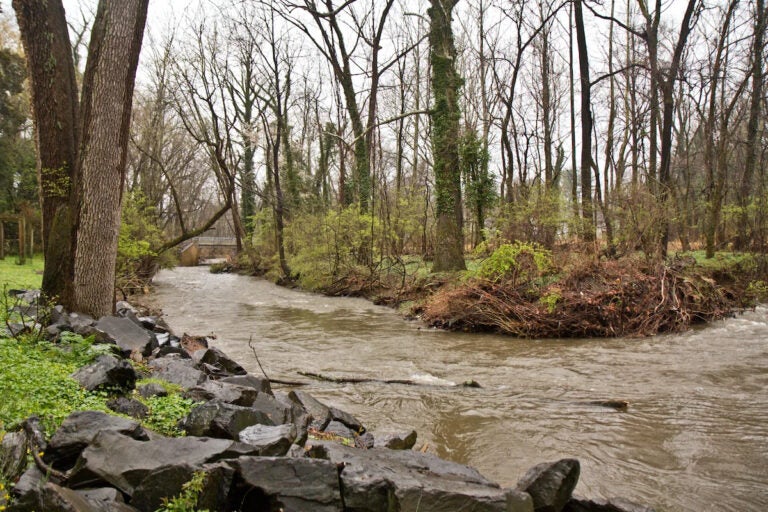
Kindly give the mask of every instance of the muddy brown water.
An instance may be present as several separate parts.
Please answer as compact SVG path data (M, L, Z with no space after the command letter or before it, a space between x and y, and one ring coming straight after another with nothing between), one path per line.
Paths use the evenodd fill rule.
M519 340L500 336L441 332L401 318L395 311L358 299L325 297L278 287L266 281L237 275L212 275L204 266L162 271L155 280L157 290L154 298L177 333L216 334L216 345L257 375L261 372L247 342L251 336L267 375L285 380L306 380L298 371L371 378L418 380L423 386L372 384L343 385L313 381L306 389L321 400L351 412L372 430L379 426L416 429L421 443L441 457L470 465L504 486L513 486L527 468L539 462L574 456L582 462L582 475L575 493L592 497L621 496L668 511L768 511L768 309L763 308L683 334L636 339ZM590 400L625 399L631 403L626 413L588 404ZM469 379L480 382L482 389L451 386Z

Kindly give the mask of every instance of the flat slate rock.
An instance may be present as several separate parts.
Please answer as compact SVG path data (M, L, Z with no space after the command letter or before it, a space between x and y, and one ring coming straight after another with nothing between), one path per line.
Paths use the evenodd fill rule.
M201 384L190 389L185 392L184 396L195 401L207 401L214 400L247 407L252 406L261 392L251 387L219 381L207 380Z
M138 352L146 357L151 355L153 349L159 347L155 334L143 328L135 322L128 318L111 316L106 316L99 319L95 326L97 330L103 332L121 349L124 354L128 355L134 352Z
M219 382L222 382L244 386L250 387L262 392L269 394L273 394L269 380L265 378L259 378L250 374L245 375L236 375L222 378Z
M147 441L138 441L114 432L100 432L83 452L74 469L68 483L73 488L81 488L107 484L115 487L128 496L133 496L135 491L148 476L162 467L185 465L198 470L205 464L246 455L256 455L258 450L247 444L220 439L194 437L164 438Z
M266 456L284 456L287 452L297 437L297 430L295 425L289 424L275 426L261 425L253 425L242 430L238 435L239 441L259 448L259 455Z
M247 427L257 424L274 425L274 421L264 412L251 407L244 407L214 400L197 406L187 415L183 422L183 427L189 436L205 436L226 439L237 439L239 433Z
M374 442L374 447L385 448L396 450L408 450L412 449L416 442L417 438L417 433L415 430L396 432L389 430L378 430L373 432Z
M563 512L656 512L653 508L635 503L626 499L617 497L605 499L600 498L594 499L583 498L573 496L566 504Z
M150 361L149 366L152 370L153 376L181 386L186 389L193 388L208 379L201 371L195 368L194 363L191 359L183 359L180 357L173 357L169 356Z
M106 388L119 388L125 390L130 390L134 389L137 378L136 370L125 360L109 355L102 355L97 357L94 362L79 369L71 375L82 387L89 391Z
M82 451L87 447L100 432L114 432L139 441L149 440L148 432L136 421L96 411L79 411L71 414L64 420L59 428L52 437L45 452L44 460L59 469L72 467Z
M318 400L308 393L300 390L294 390L288 393L288 398L308 412L313 419L309 426L316 430L322 430L328 425L332 418L330 408Z
M324 512L338 512L355 509L345 508L342 501L337 466L329 461L303 458L267 457L242 457L229 463L238 475L235 502L240 503L240 510L257 510L261 512L299 512L303 511Z
M505 490L485 478L473 468L444 460L432 455L418 452L374 448L367 450L353 448L334 443L310 441L308 452L310 457L325 459L340 467L344 502L347 509L359 512L387 512L393 510L428 510L432 512L453 512L460 510L479 512L528 512L532 511L530 498L515 490Z

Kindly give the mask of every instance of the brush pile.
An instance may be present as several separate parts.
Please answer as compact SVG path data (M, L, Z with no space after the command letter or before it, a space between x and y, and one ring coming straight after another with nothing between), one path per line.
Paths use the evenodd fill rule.
M505 278L493 280L474 278L450 288L442 288L414 310L428 325L454 330L495 332L521 337L534 338L645 336L659 333L684 331L694 324L723 318L741 307L737 294L723 287L696 270L692 259L680 259L666 265L649 266L638 260L628 259L585 264L547 280L532 273L517 272Z

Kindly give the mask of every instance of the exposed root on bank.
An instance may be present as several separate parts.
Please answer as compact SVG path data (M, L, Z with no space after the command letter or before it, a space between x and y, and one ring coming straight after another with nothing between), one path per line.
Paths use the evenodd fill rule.
M707 277L689 271L690 262L680 261L652 268L644 268L635 261L607 261L581 266L555 282L541 287L532 281L518 283L472 280L452 288L439 290L415 311L428 325L455 330L488 331L529 338L644 336L658 333L684 331L693 324L723 318L741 306L733 294Z

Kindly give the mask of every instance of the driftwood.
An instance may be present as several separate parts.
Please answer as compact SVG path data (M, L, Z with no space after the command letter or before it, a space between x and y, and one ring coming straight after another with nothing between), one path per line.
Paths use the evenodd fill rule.
M343 384L373 383L390 384L399 384L415 386L433 386L435 385L421 383L408 379L382 379L359 377L334 377L316 373L299 371L298 374L322 381ZM469 380L455 386L458 387L464 387L481 388L480 384L473 380Z

